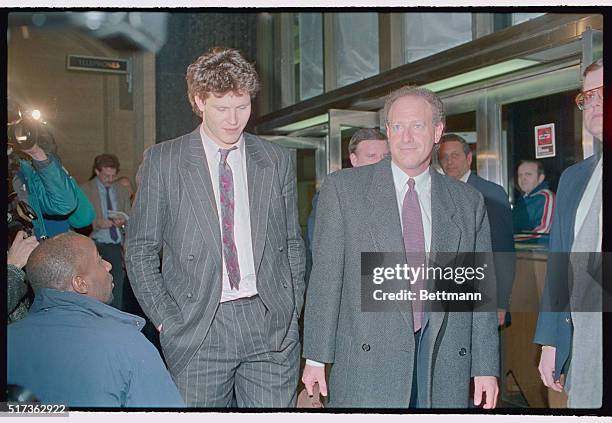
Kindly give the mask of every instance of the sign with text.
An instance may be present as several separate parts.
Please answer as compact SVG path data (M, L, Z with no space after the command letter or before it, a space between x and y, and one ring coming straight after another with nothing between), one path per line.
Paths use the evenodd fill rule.
M98 57L95 57L72 55L67 56L66 66L68 70L92 71L97 72L121 74L128 74L128 60L122 59Z
M550 124L539 125L534 128L535 136L535 158L538 159L552 157L556 156L556 150L555 127L554 123L548 123Z

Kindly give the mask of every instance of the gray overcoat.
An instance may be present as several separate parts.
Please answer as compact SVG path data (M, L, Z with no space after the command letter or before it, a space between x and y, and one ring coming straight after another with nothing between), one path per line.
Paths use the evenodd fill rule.
M402 252L404 247L390 160L386 159L377 164L339 171L328 176L320 192L313 246L313 268L309 282L305 306L304 357L324 363L333 363L329 383L329 407L408 407L411 394L415 345L411 312L361 312L361 252ZM418 358L419 406L439 408L468 406L470 378L474 376L498 376L499 366L497 319L495 312L439 312L426 314ZM491 251L490 229L482 195L471 186L442 175L431 169L432 253Z

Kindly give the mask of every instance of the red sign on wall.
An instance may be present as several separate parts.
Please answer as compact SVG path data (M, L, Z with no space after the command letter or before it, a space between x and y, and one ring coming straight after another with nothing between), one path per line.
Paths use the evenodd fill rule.
M537 159L550 157L554 157L556 154L556 150L555 127L553 122L549 124L541 125L534 127L535 137L535 158Z

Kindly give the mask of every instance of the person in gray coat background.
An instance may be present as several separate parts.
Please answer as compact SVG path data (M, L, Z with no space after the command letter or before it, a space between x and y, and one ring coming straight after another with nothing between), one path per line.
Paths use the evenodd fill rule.
M441 100L430 90L407 86L390 93L385 103L384 113L391 157L373 165L339 171L328 176L320 192L313 246L313 266L306 298L303 355L307 360L302 379L308 392L318 383L323 396L328 393L323 363L332 363L329 384L329 407L460 408L469 407L470 379L474 378L474 404L480 405L486 397L484 408L495 408L498 393L497 378L500 369L496 312L421 312L416 306L408 313L361 312L361 252L415 252L450 253L491 251L490 229L482 195L470 186L438 173L430 165L433 147L439 141L444 129L444 112Z

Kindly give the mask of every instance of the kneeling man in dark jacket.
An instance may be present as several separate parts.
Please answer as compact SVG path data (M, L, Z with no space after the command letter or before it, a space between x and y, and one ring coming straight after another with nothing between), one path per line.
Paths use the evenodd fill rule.
M8 383L18 385L29 390L43 403L63 404L72 407L182 407L184 404L157 350L140 332L145 322L142 318L118 310L108 305L112 298L111 265L100 257L93 241L87 237L68 232L42 242L32 253L26 266L28 278L35 292L35 299L28 316L8 327Z

